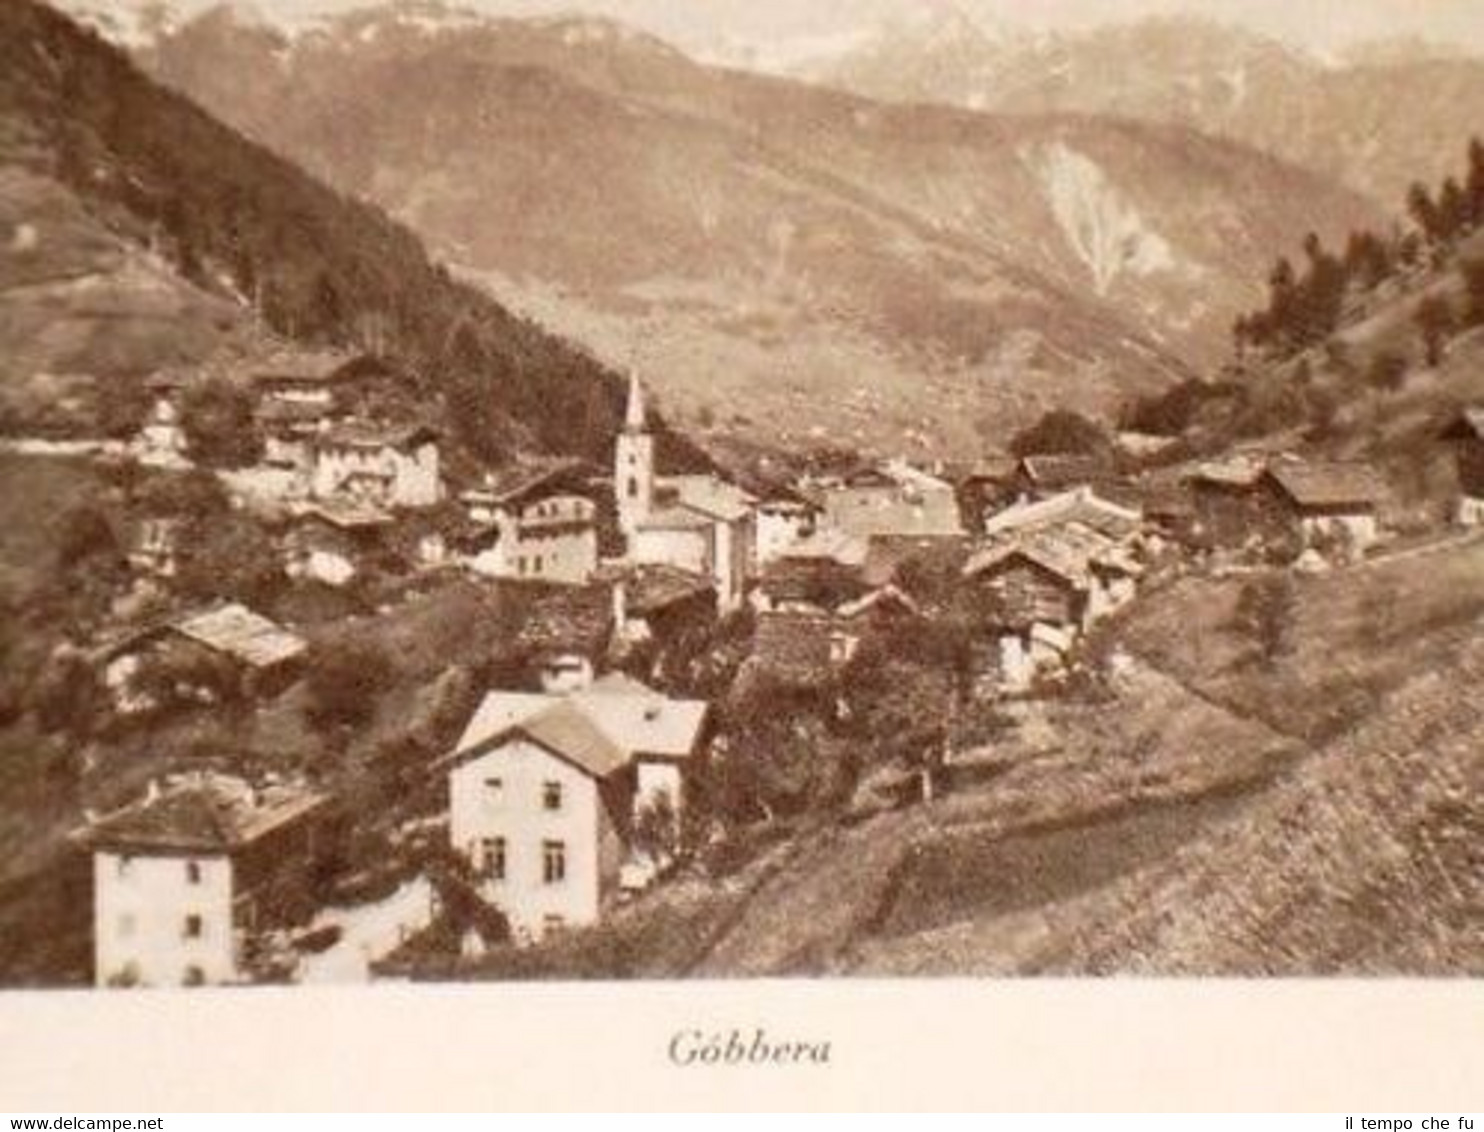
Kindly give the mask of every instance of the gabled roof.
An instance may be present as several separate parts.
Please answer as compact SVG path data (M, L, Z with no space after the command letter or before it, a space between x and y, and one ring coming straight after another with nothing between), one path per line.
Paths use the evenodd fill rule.
M855 600L839 606L835 611L837 617L847 620L862 616L876 609L889 605L894 605L907 612L915 615L920 613L920 607L911 597L896 586L888 584L863 595Z
M572 651L592 655L605 649L613 626L612 594L604 586L554 588L543 592L533 601L515 638L517 648L547 652Z
M231 604L173 623L174 630L187 638L257 669L267 669L297 658L308 650L307 642L273 622L239 604Z
M536 714L513 726L512 733L521 733L595 778L604 778L624 768L630 762L628 753L613 742L603 730L582 710L569 699L548 706Z
M586 462L577 458L555 458L546 460L516 464L487 474L482 484L463 494L469 500L509 506L523 503L532 498L570 485L572 480L587 470Z
M494 692L486 696L455 746L454 760L486 751L513 732L522 731L600 778L638 758L684 759L692 755L699 743L709 706L703 701L673 700L628 677L615 676L602 678L586 690L566 696L534 693ZM584 724L572 722L573 715L582 717Z
M1262 477L1267 467L1266 461L1248 456L1237 456L1223 461L1203 463L1185 477L1191 483L1229 489L1249 489L1255 487Z
M535 716L555 702L556 698L545 693L512 692L501 691L488 693L481 702L455 745L455 752L461 753L469 750Z
M700 738L709 708L705 701L672 699L629 678L609 676L597 681L588 689L571 698L614 742L634 755L677 759L689 757L693 753Z
M1124 538L1136 533L1143 520L1138 511L1115 504L1099 496L1093 488L1085 486L1040 501L1013 506L989 518L985 523L984 534L991 536L1033 531L1049 527L1077 523L1115 538Z
M754 497L738 486L710 475L680 475L664 477L661 486L673 489L679 502L683 506L708 517L728 522L739 521L748 515L755 501Z
M1108 468L1106 462L1094 456L1075 454L1041 454L1023 457L1020 461L1019 468L1029 482L1036 486L1046 488L1060 488L1091 483L1107 475Z
M1088 588L1095 568L1113 568L1126 573L1137 573L1139 568L1120 549L1115 541L1088 527L1076 523L1054 528L1037 530L999 542L974 556L964 568L965 577L973 577L992 571L1017 558L1031 562L1062 578L1077 588Z
M325 805L329 797L302 788L279 786L257 791L241 780L214 775L191 776L166 787L162 792L138 801L76 832L75 837L92 847L133 851L228 853L248 845Z
M1352 507L1371 508L1377 505L1387 492L1384 483L1372 466L1358 463L1309 464L1280 462L1268 467L1268 477L1290 501L1303 508L1335 508Z
M319 436L321 446L370 449L392 448L405 449L439 438L439 430L432 425L419 423L388 425L361 420L351 420L336 424Z
M334 500L307 504L296 512L295 519L322 521L334 527L349 531L366 531L386 526L392 523L392 515L370 504L343 500Z
M716 586L712 579L666 564L648 564L633 567L625 572L622 581L626 588L625 600L627 611L641 616L647 616L705 596L714 598Z

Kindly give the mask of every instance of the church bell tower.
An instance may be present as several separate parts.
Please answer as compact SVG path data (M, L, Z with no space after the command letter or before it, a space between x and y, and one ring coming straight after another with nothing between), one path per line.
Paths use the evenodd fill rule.
M631 539L638 525L650 514L653 504L655 480L654 463L654 437L648 432L641 384L636 375L631 375L624 427L618 436L615 455L614 488L620 529L626 538Z

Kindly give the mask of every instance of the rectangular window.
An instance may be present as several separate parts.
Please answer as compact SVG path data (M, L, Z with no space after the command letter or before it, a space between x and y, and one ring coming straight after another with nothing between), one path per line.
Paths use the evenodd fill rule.
M496 777L485 779L484 784L487 801L492 804L498 804L503 798L503 779Z
M543 922L544 931L549 934L560 932L565 928L566 924L565 918L559 915L552 914L544 917Z
M203 918L198 914L190 914L185 917L183 933L186 939L200 939L204 933L204 925Z
M188 883L194 885L200 884L202 880L202 869L199 862L193 860L186 863L186 878Z
M562 785L558 782L545 782L543 786L543 809L550 811L559 811L562 807Z
M543 843L543 878L545 883L550 884L560 883L565 879L566 871L566 862L565 843L560 841L548 841Z
M490 879L503 880L506 874L506 840L502 837L481 839L480 870L483 876Z

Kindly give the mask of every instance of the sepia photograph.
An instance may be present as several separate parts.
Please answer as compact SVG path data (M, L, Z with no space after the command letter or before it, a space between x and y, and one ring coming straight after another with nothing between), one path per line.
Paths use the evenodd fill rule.
M1477 980L1484 967L1484 9L1476 0L749 0L0 0L0 993L73 989L120 1004L146 989L376 987L401 993L472 986L739 980ZM669 1061L829 1061L831 1034L772 1031L746 1020L665 1033Z

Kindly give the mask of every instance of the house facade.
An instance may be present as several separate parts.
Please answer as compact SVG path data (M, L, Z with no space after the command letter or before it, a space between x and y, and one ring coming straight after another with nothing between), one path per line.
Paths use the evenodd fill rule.
M621 779L627 760L590 726L573 721L568 710L563 717L520 723L484 751L459 765L450 773L450 833L454 847L464 853L472 865L483 894L506 915L517 935L537 940L553 930L597 922L603 905L618 893L628 819L624 809L631 791Z
M159 391L143 425L130 446L131 453L142 465L169 468L182 468L190 465L188 440L180 418L180 413L173 391Z
M193 775L151 790L144 799L76 831L74 838L92 853L94 892L94 971L96 985L162 987L235 984L249 980L254 937L277 924L275 894L303 880L314 860L317 819L328 799L303 788L278 786L257 790L242 780L213 775Z
M572 585L586 585L597 569L599 557L598 507L585 492L586 464L568 460L516 467L500 476L487 476L482 484L460 495L469 522L478 532L466 564L474 571L488 577Z
M704 702L671 700L628 678L614 676L571 695L499 692L486 696L448 760L451 846L471 863L483 895L507 916L517 941L534 941L565 927L593 924L634 874L651 875L658 863L636 837L648 809L663 793L677 822L685 803L686 782L701 749L707 712Z
M290 577L308 579L334 587L346 586L387 553L386 536L393 523L390 515L373 506L341 503L307 505L295 516L284 539L285 571Z
M439 445L437 431L426 427L385 428L361 422L346 422L320 432L314 442L310 475L310 496L316 500L349 500L380 507L413 509L435 506L442 498Z
M990 651L1003 690L1025 691L1039 674L1063 666L1079 636L1135 599L1142 567L1129 551L1107 535L1076 523L1027 533L992 546L974 556L963 570L978 620L993 641Z
M467 560L470 569L487 577L571 585L586 585L597 569L599 555L596 505L584 497L559 495L545 498L521 506L496 510L480 549Z

